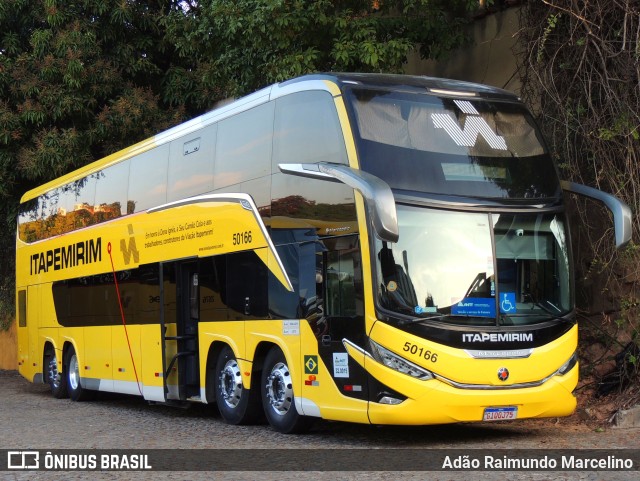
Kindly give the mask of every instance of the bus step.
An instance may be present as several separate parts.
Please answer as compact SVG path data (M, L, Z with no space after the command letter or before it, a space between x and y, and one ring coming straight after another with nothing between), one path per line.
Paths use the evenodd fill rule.
M167 400L163 402L153 401L148 401L149 406L150 405L159 405L173 407L183 409L187 409L191 407L191 403L183 401L175 400Z
M187 401L196 402L202 402L201 396L191 396L186 399Z

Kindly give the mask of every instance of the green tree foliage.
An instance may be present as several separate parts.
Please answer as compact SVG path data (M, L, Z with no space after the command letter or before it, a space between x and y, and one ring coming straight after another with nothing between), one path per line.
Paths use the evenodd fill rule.
M409 52L417 46L424 58L436 58L467 41L463 27L468 21L470 11L478 6L477 0L276 0L203 0L194 2L166 19L166 25L182 56L199 59L196 75L202 93L207 92L219 97L241 95L268 84L311 72L323 71L400 72Z
M640 10L637 2L613 2L597 0L585 4L563 0L553 3L529 2L521 11L520 47L521 73L525 101L538 108L542 126L566 178L597 187L617 196L627 203L636 215L640 210L640 35ZM609 219L596 223L593 209L581 210L583 224L596 227L583 230L587 235L585 246L591 252L582 256L608 266L616 257L609 234L602 238L603 225L609 225ZM640 223L634 221L633 228L636 241L640 232Z
M177 55L172 44L167 41L160 19L180 8L178 0L0 0L0 222L0 246L4 252L14 252L15 216L20 197L26 190L149 136L198 112L180 97L165 103L165 91L171 90L172 70L185 67L187 61ZM3 299L12 299L13 258L4 254L0 267ZM3 302L2 311L9 302Z
M576 262L576 297L579 308L602 322L583 323L581 329L583 371L603 373L606 363L615 357L618 370L601 382L603 387L616 377L615 386L622 387L632 374L636 387L627 391L632 395L623 400L629 407L639 402L637 348L640 344L640 252L638 248L640 200L640 35L640 6L637 1L627 2L558 0L553 2L529 2L522 8L519 32L522 90L526 102L537 107L541 125L560 164L563 177L611 192L629 205L633 213L633 241L622 253L614 250L610 216L591 201L576 200L572 214L579 221L572 240Z
M424 57L436 58L465 41L463 26L468 20L468 12L477 6L477 0L67 0L0 0L0 223L0 248L5 252L14 252L15 218L20 197L27 190L152 135L180 121L210 108L217 100L244 94L271 83L313 71L400 71L409 51L417 47ZM13 302L13 255L2 257L0 273L0 313Z

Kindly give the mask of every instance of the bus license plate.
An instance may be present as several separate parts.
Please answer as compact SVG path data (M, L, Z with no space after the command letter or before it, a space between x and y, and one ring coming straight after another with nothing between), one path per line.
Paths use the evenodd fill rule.
M484 410L483 421L493 421L508 420L512 420L517 418L517 407L491 407Z

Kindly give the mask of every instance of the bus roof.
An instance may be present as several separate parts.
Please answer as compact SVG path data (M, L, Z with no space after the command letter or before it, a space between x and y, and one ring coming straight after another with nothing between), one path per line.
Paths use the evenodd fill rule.
M282 86L310 80L323 80L332 82L341 87L352 85L359 85L364 87L393 88L419 93L429 93L437 95L463 96L518 101L519 97L513 93L506 90L482 84L457 80L432 77L394 74L366 73L321 73L307 75L289 80L278 85Z
M391 89L442 96L465 97L515 101L519 100L515 94L502 89L475 83L431 77L390 74L351 73L319 73L306 75L275 84L243 97L178 125L154 136L91 163L28 191L21 197L21 204L51 190L82 178L90 174L164 144L226 117L261 104L295 90L311 90L321 88L329 91L334 95L339 95L344 87L355 86L370 88Z

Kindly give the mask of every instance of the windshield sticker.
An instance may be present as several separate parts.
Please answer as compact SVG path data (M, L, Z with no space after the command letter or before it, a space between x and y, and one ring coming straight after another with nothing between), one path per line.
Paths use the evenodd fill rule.
M333 352L333 369L335 378L348 378L349 376L348 353L339 353Z
M397 290L397 283L394 281L390 281L387 285L387 289L389 292L393 292Z
M414 311L416 314L431 313L437 313L437 306L426 306L428 307L415 306Z
M495 317L496 312L495 307L495 300L492 298L465 298L451 307L451 313L455 315L463 315L483 317Z
M283 323L283 330L282 328L283 335L296 335L296 336L300 334L300 331L299 320L284 320Z
M446 163L441 163L441 167L446 181L468 181L485 182L488 180L506 180L508 176L508 172L506 168L502 167L486 166L482 166L474 164Z
M509 292L505 293L501 293L500 312L505 314L514 313L516 312L516 296L514 292Z

